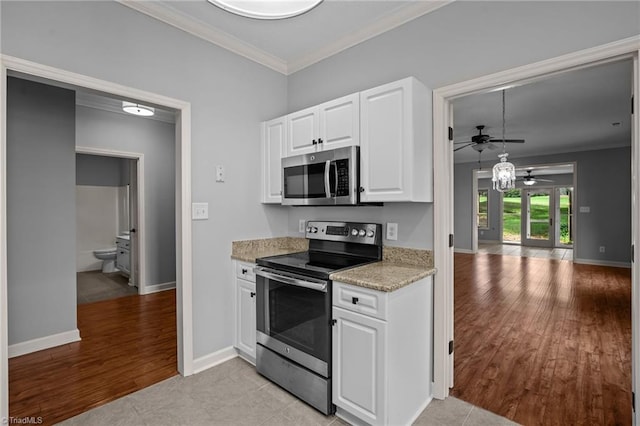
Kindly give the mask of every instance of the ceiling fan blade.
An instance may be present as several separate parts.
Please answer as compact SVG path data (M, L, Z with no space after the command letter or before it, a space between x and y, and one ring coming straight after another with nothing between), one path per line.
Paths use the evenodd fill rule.
M457 148L453 150L455 152L462 149L467 147L468 146L473 145L472 141L471 143L466 143L468 144Z
M543 182L554 182L553 180L545 179L535 178L536 181Z
M470 141L464 141L462 142L454 142L454 144L467 144L474 143L476 142Z
M525 143L525 140L521 139L505 139L504 142L507 143ZM492 139L488 142L501 143L504 141L501 139Z

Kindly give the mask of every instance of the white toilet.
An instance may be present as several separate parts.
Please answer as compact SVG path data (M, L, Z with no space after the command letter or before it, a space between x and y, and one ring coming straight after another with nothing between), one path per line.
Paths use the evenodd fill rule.
M117 251L116 247L111 248L103 249L93 251L94 256L98 259L103 261L102 268L102 273L110 273L118 271L115 264Z

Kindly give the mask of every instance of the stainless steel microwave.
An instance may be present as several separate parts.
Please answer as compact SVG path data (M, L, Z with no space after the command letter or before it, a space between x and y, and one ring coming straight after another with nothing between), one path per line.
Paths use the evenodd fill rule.
M359 147L353 146L286 158L282 158L282 183L283 187L282 200L283 205L313 206L318 205L357 205L359 200Z

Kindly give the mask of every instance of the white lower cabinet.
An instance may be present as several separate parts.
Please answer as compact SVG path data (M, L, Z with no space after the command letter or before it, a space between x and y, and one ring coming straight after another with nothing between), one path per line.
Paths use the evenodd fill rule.
M393 292L382 292L333 281L333 345L332 364L333 402L337 408L337 415L354 424L387 425L409 425L415 420L431 400L431 380L432 339L431 326L432 298L432 278L428 277Z
M241 355L248 360L255 363L256 351L256 291L255 276L253 273L253 264L241 262L236 262L235 309L235 337L234 345Z

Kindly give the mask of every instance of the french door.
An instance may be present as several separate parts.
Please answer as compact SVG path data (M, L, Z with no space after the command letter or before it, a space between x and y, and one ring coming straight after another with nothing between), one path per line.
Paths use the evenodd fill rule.
M521 243L526 246L549 247L553 247L555 240L554 211L554 193L553 189L543 188L537 188L533 189L523 189L521 201L522 203L522 214L523 218L522 223Z

